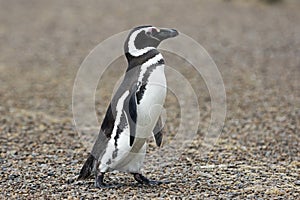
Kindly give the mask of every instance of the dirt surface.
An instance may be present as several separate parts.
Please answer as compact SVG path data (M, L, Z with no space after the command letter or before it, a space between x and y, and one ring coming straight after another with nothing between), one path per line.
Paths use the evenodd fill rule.
M170 198L219 199L300 199L300 135L299 131L300 83L300 25L300 2L291 0L272 5L242 1L125 1L111 1L107 3L103 1L10 1L0 0L0 13L0 150L0 199L85 199L89 198L128 199ZM200 76L196 75L191 67L181 68L188 63L166 54L167 62L189 79L198 96L201 113L199 130L196 137L172 163L159 169L151 162L145 163L144 174L153 179L170 180L170 184L159 186L143 186L136 184L131 175L120 173L111 173L105 181L113 183L124 183L122 187L115 189L97 189L93 187L93 180L74 181L88 153L76 131L72 117L72 90L77 71L84 58L97 44L112 35L142 24L152 24L159 27L170 27L175 28L193 38L207 50L217 65L223 77L227 96L227 115L222 134L209 152L201 152L202 140L209 124L210 114L210 98L205 85ZM99 95L95 98L100 121L103 116L115 82L124 72L125 58L121 58L111 65L107 80L100 85ZM175 133L178 125L178 105L175 97L170 94L167 99L166 104L168 115L166 127L167 137ZM157 150L151 142L147 155L150 159Z

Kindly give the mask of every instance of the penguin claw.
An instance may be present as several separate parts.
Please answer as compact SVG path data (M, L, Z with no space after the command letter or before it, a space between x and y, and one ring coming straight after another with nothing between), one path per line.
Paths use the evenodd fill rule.
M95 187L100 189L109 188L118 188L124 185L122 184L108 184L104 183L104 174L106 173L101 172L103 173L99 173L99 175L95 177Z
M141 174L137 173L133 173L134 177L134 178L138 183L146 185L158 185L171 183L168 181L162 181L150 180Z
M108 188L111 186L109 185L104 183L100 183L96 182L95 185L96 188Z
M108 188L111 186L107 184L105 184L103 178L104 180L104 173L98 173L100 174L96 175L95 180L95 187L98 188Z

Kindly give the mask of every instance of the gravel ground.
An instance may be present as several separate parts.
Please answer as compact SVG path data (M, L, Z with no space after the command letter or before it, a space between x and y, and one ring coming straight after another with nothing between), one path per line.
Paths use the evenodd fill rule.
M272 5L241 1L172 1L130 2L112 1L106 3L99 1L10 1L0 0L0 133L0 160L1 166L0 195L1 199L62 199L99 198L120 199L167 198L230 199L234 198L247 199L300 199L300 146L299 123L300 91L299 83L300 71L300 13L300 2L291 0ZM121 173L112 173L106 180L113 183L122 182L125 186L115 189L94 189L93 180L83 181L74 181L88 153L75 130L72 117L72 89L77 70L85 57L97 44L113 34L123 31L140 24L151 24L161 27L170 27L175 28L197 40L210 54L218 66L224 80L227 96L227 117L223 131L217 142L209 152L202 153L203 137L208 126L210 117L210 98L205 85L201 79L186 62L166 54L166 61L189 79L198 96L201 112L200 124L197 136L172 163L158 169L152 159L157 150L151 142L147 155L149 159L143 173L154 179L169 179L171 184L153 187L137 185L131 176ZM176 132L179 117L176 98L170 94L166 102L168 116L165 128L169 139ZM113 88L104 80L96 99L97 111L101 120ZM111 64L108 79L112 82L117 80L121 75L120 71L125 62L123 57ZM187 68L177 67L187 64Z

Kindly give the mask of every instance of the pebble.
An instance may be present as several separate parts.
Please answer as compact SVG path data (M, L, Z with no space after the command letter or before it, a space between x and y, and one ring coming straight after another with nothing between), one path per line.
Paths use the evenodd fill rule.
M296 1L291 10L289 5L283 6L279 4L274 7L235 4L235 1L228 1L226 6L222 3L211 3L204 1L200 3L167 1L151 11L166 11L172 7L173 13L187 13L192 23L186 23L186 18L174 16L179 28L184 28L207 48L222 74L226 90L227 113L222 133L211 148L204 141L211 118L212 108L211 97L202 77L186 62L166 55L166 61L191 82L199 101L200 112L199 131L183 151L174 154L177 145L166 157L163 153L161 161L168 161L167 166L162 166L157 156L164 148L157 148L154 142L150 143L143 172L150 178L158 180L169 180L170 184L155 186L137 185L131 175L124 173L107 173L105 180L108 183L123 183L123 187L111 189L95 189L93 178L78 182L76 178L88 153L87 147L77 133L72 118L72 90L77 71L84 57L94 44L122 28L134 23L130 20L121 26L116 19L130 19L139 15L141 21L147 21L148 9L134 9L134 12L120 12L118 3L113 3L108 9L100 4L87 5L83 2L77 1L71 5L66 1L51 4L51 9L46 10L48 3L33 3L29 0L29 3L20 5L12 1L6 1L0 8L1 25L0 30L1 39L0 72L0 176L0 199L188 199L298 199L300 195L299 188L299 114L295 102L299 102L299 98L296 94L299 84L297 73L299 69L299 57L296 50L299 46L296 24L300 18ZM107 70L99 83L100 87L95 96L97 112L100 121L104 113L114 85L109 83L119 79L121 68L113 63ZM166 102L166 131L165 140L167 146L176 135L180 122L181 115L177 98L170 93ZM159 24L169 24L172 17L159 18ZM32 23L23 23L22 17L26 14L31 19ZM110 23L103 23L102 16L110 16ZM180 83L176 78L169 76L166 80ZM148 7L137 2L139 8ZM234 28L228 25L234 19ZM197 27L207 26L203 31ZM222 11L215 15L210 14L216 11ZM196 123L190 119L189 124ZM20 53L16 56L15 49ZM183 101L188 103L188 98Z

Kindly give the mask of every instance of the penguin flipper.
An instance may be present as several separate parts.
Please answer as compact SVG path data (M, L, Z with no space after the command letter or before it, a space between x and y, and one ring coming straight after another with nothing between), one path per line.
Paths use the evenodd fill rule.
M161 147L163 138L163 126L162 121L160 116L157 122L155 128L154 126L153 134L156 144L159 147Z
M129 116L128 121L130 129L130 146L132 146L134 142L136 129L137 115L137 107L136 94L135 92L131 94L129 101L128 111L130 118Z

